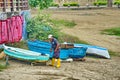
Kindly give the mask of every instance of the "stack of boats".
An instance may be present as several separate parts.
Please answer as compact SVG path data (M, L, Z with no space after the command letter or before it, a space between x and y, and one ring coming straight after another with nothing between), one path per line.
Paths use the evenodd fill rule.
M51 57L52 59L53 53L54 52L50 52L51 44L48 42L40 41L37 40L33 41L29 41L27 42L29 50L22 49L13 47L8 47L10 46L3 45L4 49L4 53L14 58L25 60L32 61L41 62L48 61ZM92 54L103 57L109 59L110 57L109 53L107 49L102 47L89 45L81 44L74 44L74 46L73 47L61 48L60 53L60 57L63 61L64 60L71 58L83 58L87 55L85 54ZM70 44L69 42L68 44Z

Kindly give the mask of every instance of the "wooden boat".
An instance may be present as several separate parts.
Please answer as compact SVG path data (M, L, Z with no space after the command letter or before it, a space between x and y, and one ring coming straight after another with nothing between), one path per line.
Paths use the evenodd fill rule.
M36 52L23 49L17 48L6 46L4 44L4 53L9 56L17 59L26 60L33 62L45 62L49 60L49 55L48 54L44 54L44 55L40 53Z

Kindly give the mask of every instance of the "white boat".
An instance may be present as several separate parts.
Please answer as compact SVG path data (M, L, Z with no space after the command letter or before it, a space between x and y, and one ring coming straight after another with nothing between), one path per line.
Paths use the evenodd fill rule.
M74 47L87 47L87 49L86 53L89 54L97 55L105 58L109 59L110 57L109 53L107 49L102 47L89 45L83 44L74 44Z

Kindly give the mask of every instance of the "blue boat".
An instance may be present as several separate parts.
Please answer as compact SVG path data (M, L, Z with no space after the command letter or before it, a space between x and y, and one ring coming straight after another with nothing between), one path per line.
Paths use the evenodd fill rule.
M79 48L75 48L61 49L60 52L60 58L63 60L70 58L84 58L86 56L86 52L87 48L85 47L77 47ZM53 55L53 51L52 53L50 52L51 44L48 42L36 40L34 41L29 41L27 42L28 46L28 48L32 51L41 52L39 53L45 54L49 54L51 59Z
M25 60L33 62L45 62L49 60L49 55L47 54L43 54L36 52L28 50L17 48L6 46L4 44L4 53L7 54L7 55L17 59Z
M109 59L110 57L108 50L108 49L103 47L91 45L81 44L74 44L74 47L87 47L86 55L87 54L88 54L92 55L90 54L95 55Z

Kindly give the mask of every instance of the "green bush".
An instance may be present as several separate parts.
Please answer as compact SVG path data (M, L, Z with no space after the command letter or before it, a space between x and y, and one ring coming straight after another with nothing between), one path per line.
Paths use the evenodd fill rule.
M79 3L75 2L70 2L72 3L64 3L63 6L79 6Z
M39 9L43 9L48 8L53 1L54 0L28 0L30 7L33 8L39 7Z
M75 2L73 2L69 4L71 5L69 6L78 6L79 4Z
M114 2L114 5L120 5L120 2Z
M64 3L63 6L70 6L69 3Z
M96 2L92 3L96 6L99 5L107 5L107 2L106 2L98 1L100 2Z
M34 17L27 22L27 27L28 39L35 39L42 40L46 40L48 35L51 34L55 34L53 35L57 36L57 31L58 33L57 29L56 29L52 27L53 23L52 25L50 18L48 17L50 16L42 13L41 12L38 16Z
M119 5L120 4L120 0L115 0L114 3L114 5Z

